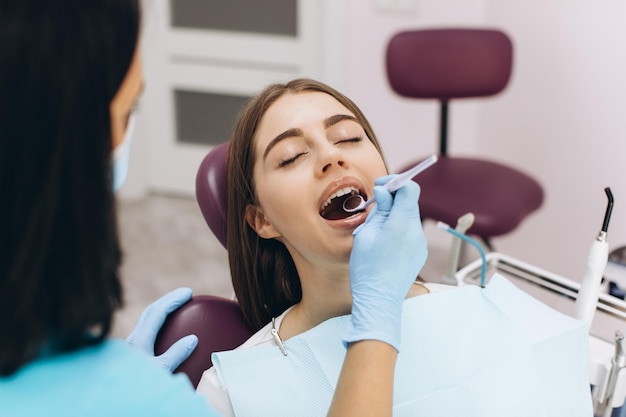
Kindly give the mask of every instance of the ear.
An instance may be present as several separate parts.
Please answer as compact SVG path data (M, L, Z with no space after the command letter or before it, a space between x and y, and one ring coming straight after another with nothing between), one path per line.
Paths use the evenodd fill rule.
M248 205L246 208L246 220L252 229L261 237L265 239L270 239L280 237L280 235L272 225L267 219L262 211L259 207L252 205Z

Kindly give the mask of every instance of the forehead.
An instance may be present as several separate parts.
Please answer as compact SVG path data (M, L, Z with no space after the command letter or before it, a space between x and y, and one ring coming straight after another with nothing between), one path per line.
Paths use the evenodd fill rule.
M257 142L263 142L268 141L280 134L289 129L305 129L308 127L316 127L323 126L324 120L331 116L341 114L356 116L331 95L321 92L306 92L287 94L282 96L271 105L261 119L256 134Z

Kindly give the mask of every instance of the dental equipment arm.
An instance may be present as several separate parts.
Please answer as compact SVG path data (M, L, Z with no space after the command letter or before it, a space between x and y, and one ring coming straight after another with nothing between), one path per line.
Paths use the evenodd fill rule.
M135 347L153 357L156 363L160 366L172 372L185 360L189 357L197 345L199 339L194 335L189 335L182 338L176 342L165 352L162 355L154 356L154 349L155 341L159 331L168 315L191 299L192 291L190 288L179 288L163 296L148 306L143 312L135 327L126 340L129 345Z
M427 244L422 227L417 201L420 190L416 182L411 181L397 191L395 195L381 185L386 183L394 177L388 176L378 180L374 190L378 203L370 212L365 222L353 232L354 242L349 264L350 270L350 283L353 300L351 319L343 335L344 345L361 340L379 340L389 344L399 350L402 304L410 287L417 277L427 258Z
M580 290L576 299L574 317L587 323L591 328L591 323L597 306L602 278L608 261L608 245L607 236L608 226L614 202L613 196L609 187L604 189L608 199L607 208L605 214L602 228L598 234L591 247L588 257L586 271L583 277Z
M594 392L594 415L606 417L611 416L614 407L613 402L615 392L619 376L622 369L626 367L626 340L623 333L619 330L615 332L615 350L614 355L611 360L611 364L607 379L604 384L597 386Z

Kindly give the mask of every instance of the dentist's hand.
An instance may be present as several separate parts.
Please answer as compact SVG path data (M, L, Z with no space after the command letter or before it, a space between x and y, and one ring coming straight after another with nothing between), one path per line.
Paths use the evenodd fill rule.
M377 204L370 212L365 222L354 231L354 243L350 260L350 281L353 300L351 320L343 335L344 344L364 340L379 340L387 343L399 350L402 304L410 288L417 277L427 258L427 244L423 231L417 202L420 194L420 187L412 180L393 195L381 186L394 177L388 176L378 179L374 188Z
M151 304L143 311L141 316L135 327L126 340L128 344L141 350L154 357L156 363L162 367L172 372L185 360L189 357L197 345L199 339L194 335L189 335L180 339L175 343L165 352L159 356L154 356L154 349L155 341L159 331L168 315L191 299L192 291L190 288L179 288L163 296Z

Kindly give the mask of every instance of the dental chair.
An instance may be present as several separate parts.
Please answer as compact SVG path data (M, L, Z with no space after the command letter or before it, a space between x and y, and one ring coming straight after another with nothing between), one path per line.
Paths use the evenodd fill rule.
M237 347L251 336L252 332L246 325L240 308L237 302L233 300L210 295L196 295L190 301L169 315L157 337L155 344L155 354L159 355L166 351L172 344L181 338L190 334L195 334L198 338L198 345L191 355L174 372L186 374L193 386L197 387L203 372L212 366L211 353L220 351L231 350Z
M208 295L199 295L169 315L158 336L155 346L155 354L159 355L180 338L189 334L197 334L199 341L197 347L188 359L181 364L175 372L182 372L186 374L195 388L199 382L203 372L212 366L211 354L215 352L234 349L248 339L253 333L245 323L239 304L234 300ZM196 180L196 197L203 216L209 227L221 244L226 248L226 218L227 196L226 165L229 146L228 141L213 148L205 157L198 170Z
M196 196L200 209L207 224L220 243L226 248L226 241L227 207L228 193L226 175L227 177L226 167L229 149L229 142L225 142L214 147L204 158L199 167L196 178Z
M530 176L512 167L488 159L451 156L448 151L448 133L449 103L453 99L486 97L498 94L506 87L509 81L513 62L513 48L510 39L501 31L476 29L432 29L406 31L395 34L388 43L386 54L386 67L388 81L395 94L412 99L436 99L440 104L439 162L421 174L417 180L421 186L420 207L422 218L447 223L453 227L461 216L469 212L474 213L475 219L468 233L479 237L492 250L491 238L511 232L528 216L542 205L544 195L541 185Z

